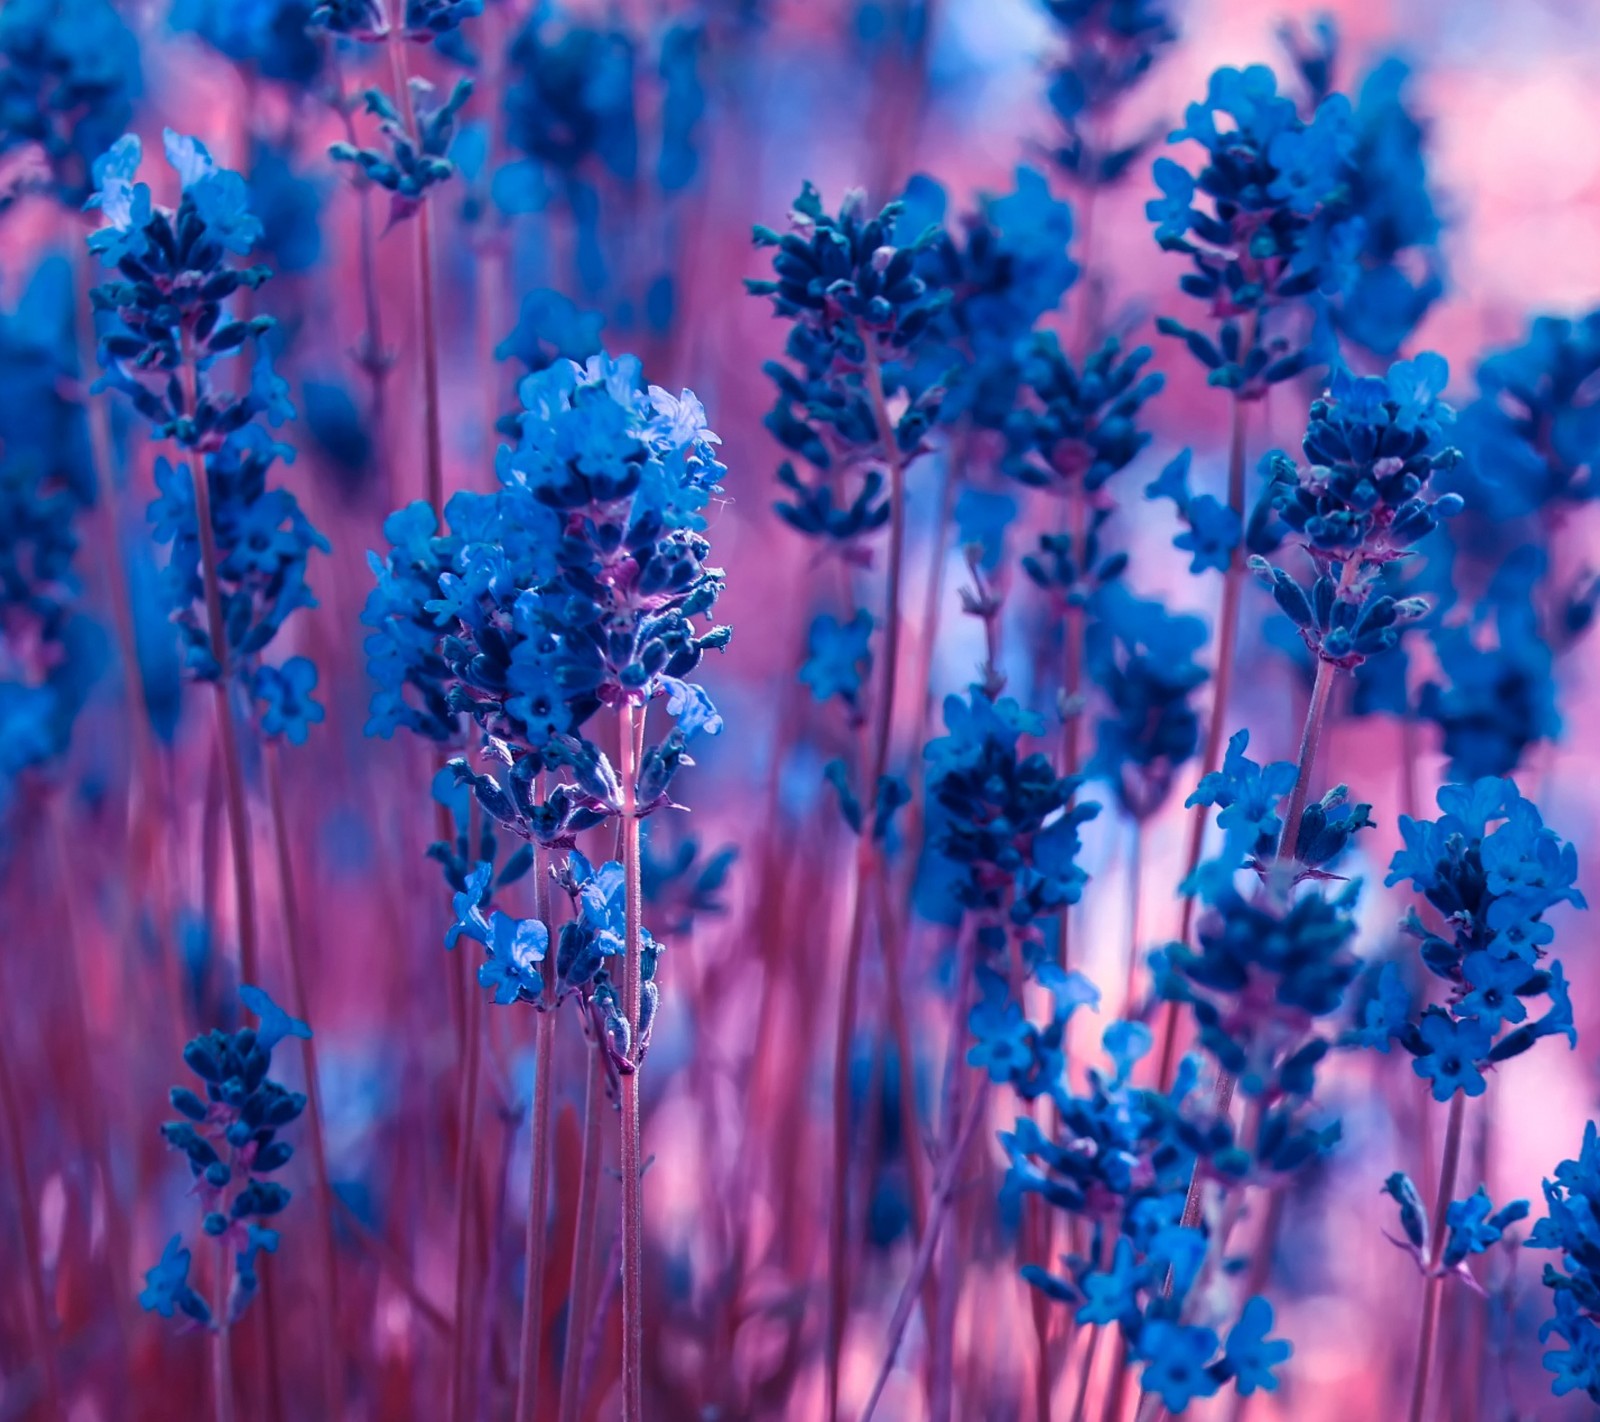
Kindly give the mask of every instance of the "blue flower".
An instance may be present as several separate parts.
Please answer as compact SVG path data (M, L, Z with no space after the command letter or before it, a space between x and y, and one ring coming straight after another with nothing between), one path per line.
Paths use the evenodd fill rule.
M968 1025L974 1039L966 1054L967 1063L986 1071L991 1081L1001 1083L1022 1075L1032 1058L1032 1030L1022 1010L1010 997L1003 978L987 970L980 973L981 999L969 1012Z
M1158 242L1181 238L1190 228L1192 216L1191 204L1196 191L1195 179L1187 170L1173 160L1163 157L1156 160L1153 169L1154 179L1163 196L1146 202L1146 217L1157 225L1155 236Z
M1273 1310L1269 1301L1260 1296L1253 1296L1246 1302L1238 1320L1227 1335L1223 1359L1235 1376L1237 1391L1246 1397L1258 1390L1275 1391L1278 1385L1272 1370L1286 1362L1293 1352L1292 1344L1284 1340L1267 1338L1273 1326Z
M1467 955L1462 964L1466 985L1471 989L1455 1007L1462 1016L1475 1018L1492 1034L1497 1033L1503 1024L1521 1022L1527 1017L1527 1009L1516 992L1531 981L1532 975L1528 964L1516 958L1497 957L1485 951L1479 951Z
M1131 1240L1124 1236L1117 1240L1110 1269L1090 1271L1081 1279L1081 1287L1085 1301L1076 1314L1077 1322L1106 1326L1130 1323L1139 1317L1138 1291L1145 1281L1145 1272L1137 1266Z
M1448 1206L1446 1220L1449 1232L1443 1260L1447 1267L1459 1266L1471 1255L1484 1253L1501 1240L1507 1227L1528 1215L1530 1206L1526 1200L1516 1200L1496 1212L1485 1188L1480 1184L1475 1193L1465 1201L1452 1201Z
M517 920L497 910L490 919L489 957L477 970L480 985L491 990L494 1003L508 1005L519 1001L537 1001L543 990L543 979L536 964L543 962L548 947L549 931L539 919Z
M278 667L263 666L257 669L253 688L256 698L263 703L261 725L263 733L269 737L282 734L293 745L303 745L308 738L310 726L324 721L325 709L310 695L317 683L317 668L307 657L295 656Z
M139 1295L139 1303L144 1310L170 1319L180 1310L200 1324L209 1323L210 1310L187 1282L192 1258L189 1249L183 1246L181 1234L175 1234L168 1241L159 1262L145 1274L146 1285Z
M78 207L101 180L90 168L129 126L142 83L139 41L109 0L9 0L0 10L0 155L31 146L41 153L49 166L55 197L66 207Z
M1180 1414L1193 1400L1215 1396L1220 1386L1209 1365L1218 1345L1217 1335L1209 1328L1154 1319L1145 1323L1139 1334L1138 1352L1146 1361L1141 1377L1141 1386L1145 1392L1160 1396L1169 1411Z
M870 639L873 628L873 617L862 608L845 624L827 613L820 614L813 620L808 636L808 657L800 672L800 680L810 687L813 697L820 703L838 695L854 706L871 665Z
M312 1039L312 1030L307 1023L294 1017L275 1003L265 990L248 984L240 986L239 995L246 1008L259 1018L256 1033L257 1041L269 1051L287 1037L306 1040Z
M1419 1036L1426 1050L1412 1061L1417 1076L1431 1081L1434 1098L1441 1102L1449 1101L1459 1090L1469 1097L1482 1095L1487 1085L1479 1065L1487 1058L1492 1041L1491 1032L1475 1019L1457 1020L1437 1008L1431 1008L1423 1014L1419 1027Z
M1410 1018L1412 998L1397 964L1391 961L1383 964L1376 977L1373 992L1362 1007L1361 1026L1348 1031L1343 1038L1347 1044L1363 1046L1387 1054L1393 1041L1403 1035Z
M479 863L468 878L463 890L453 895L452 903L456 918L447 931L445 938L445 947L452 950L463 935L476 940L486 946L492 945L494 937L493 929L481 910L489 891L493 874L493 865L486 861Z

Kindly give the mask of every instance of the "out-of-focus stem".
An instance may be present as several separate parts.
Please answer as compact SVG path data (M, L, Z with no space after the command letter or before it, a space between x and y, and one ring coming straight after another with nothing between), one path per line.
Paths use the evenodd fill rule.
M45 1389L47 1413L65 1422L58 1351L44 1271L37 1212L25 1151L25 1139L9 1057L10 1031L0 1030L0 1120L6 1135L5 1146L10 1157L17 1215L21 1224L24 1259Z
M434 279L431 203L424 197L419 206L414 225L414 257L417 281L419 336L421 347L423 384L422 411L424 430L424 494L437 519L442 518L444 490L437 324ZM396 103L406 118L409 132L417 133L417 123L401 28L397 25L391 28L385 47L388 51Z
M1225 743L1239 625L1239 612L1245 567L1242 534L1224 576L1218 619L1218 651L1211 712L1201 770L1202 777L1219 769ZM1245 484L1245 402L1233 400L1228 482L1228 503L1243 527ZM1160 1090L1169 1090L1176 1067L1180 1003L1168 1003L1162 1025L1159 1070ZM1203 848L1208 809L1197 805L1191 813L1190 834L1183 879L1187 880L1198 866ZM1178 941L1187 945L1193 928L1195 898L1191 895L1184 897Z
M643 1311L642 1288L643 1250L642 1153L639 1091L640 1029L642 994L642 895L639 823L636 806L636 784L639 766L635 709L630 701L622 709L620 776L623 794L622 829L626 927L626 953L624 979L624 1009L630 1029L629 1057L632 1069L621 1074L622 1272L622 1422L643 1422Z
M451 1416L455 1422L472 1422L476 1372L472 1365L472 1263L473 1245L471 1237L473 1183L476 1167L478 1101L482 1046L481 993L469 982L465 1006L465 1059L459 1082L458 1150L456 1164L455 1297L451 1368Z
M216 1422L234 1422L235 1411L231 1345L231 1327L227 1317L230 1282L230 1245L223 1236L218 1240L216 1252L216 1281L215 1316L212 1326L213 1397Z
M315 1037L302 1042L306 1084L308 1131L316 1186L321 1203L322 1267L328 1327L322 1340L324 1405L328 1418L338 1418L342 1407L340 1327L341 1316L336 1244L333 1228L334 1197L328 1165ZM283 797L279 748L276 742L268 739L264 749L264 764L281 898L294 1014L303 1020L310 1020L298 889Z
M603 1147L604 1067L599 1043L591 1043L588 1052L589 1061L583 1110L584 1130L579 1185L574 1228L574 1243L566 1315L566 1329L557 1422L578 1422L584 1398L582 1362L585 1323L592 1277Z
M514 1416L515 1422L534 1422L539 1393L543 1311L545 1240L550 1142L551 1081L555 1019L554 992L554 951L549 951L545 969L545 1000L535 1018L535 1075L531 1125L529 1197L525 1236L523 1303ZM548 882L542 847L534 846L535 913L548 932L551 928Z
M1134 1011L1138 988L1140 946L1142 939L1142 878L1144 854L1144 820L1134 821L1127 867L1128 887L1127 913L1128 925L1124 1013L1128 1014Z
M834 1059L832 1188L829 1228L829 1272L827 1342L825 1353L826 1414L829 1422L837 1422L839 1399L839 1369L849 1297L848 1236L849 1127L850 1117L849 1055L855 1023L859 973L869 901L869 880L881 871L874 821L877 786L886 766L892 731L899 653L905 534L905 471L883 385L881 363L871 334L864 339L865 361L864 378L890 483L890 522L882 674L869 733L862 798L864 818L849 886L850 916ZM893 933L884 933L884 952L898 951ZM898 962L891 974L895 983L901 981ZM909 1070L911 1062L902 1054L902 1067Z
M232 856L240 948L240 980L247 983L259 982L259 962L256 929L254 872L249 816L241 758L230 687L231 670L219 580L217 552L210 503L209 475L204 454L192 449L192 476L208 633L219 673L214 687ZM189 338L185 331L180 356L180 374L187 417L194 418L198 404L198 374Z
M1434 1230L1429 1253L1415 1368L1408 1418L1410 1422L1424 1422L1437 1334L1438 1319L1443 1283L1440 1265L1448 1232L1444 1223L1454 1190L1462 1149L1465 1097L1459 1090L1451 1099L1446 1130L1443 1159L1432 1221Z
M988 1083L984 1080L975 1092L935 1181L928 1224L890 1321L884 1357L859 1422L870 1422L886 1386L918 1295L932 1262L940 1231L955 1194L961 1167L971 1141L987 1107Z

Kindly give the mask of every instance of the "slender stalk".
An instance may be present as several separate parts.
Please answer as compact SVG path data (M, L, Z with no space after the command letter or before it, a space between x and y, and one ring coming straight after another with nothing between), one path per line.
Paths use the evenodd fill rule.
M1128 892L1127 909L1128 933L1126 949L1125 1014L1133 1012L1138 989L1140 947L1142 940L1142 883L1144 852L1144 822L1141 818L1133 823L1127 870Z
M426 498L438 518L443 513L444 493L441 414L431 206L425 198L419 205L413 230L423 382L422 411L424 430L424 482ZM393 26L386 43L397 104L406 117L409 132L417 133L417 121L405 56L405 43L398 25Z
M1438 1189L1432 1221L1434 1229L1428 1259L1415 1369L1408 1416L1410 1422L1424 1422L1436 1342L1439 1310L1444 1280L1440 1268L1447 1232L1444 1222L1454 1191L1462 1148L1465 1102L1465 1096L1457 1091L1450 1103Z
M851 884L852 904L834 1052L832 1118L834 1148L831 1179L831 1206L829 1216L829 1307L826 1363L827 1417L832 1422L838 1418L839 1369L849 1301L848 1228L850 1105L850 1054L856 1022L859 979L865 924L866 881L876 872L869 844L871 834L862 834L853 861L855 868Z
M891 1318L884 1356L859 1422L870 1422L886 1386L918 1296L932 1262L942 1225L953 1201L962 1163L988 1103L988 1083L984 1080L973 1095L950 1151L942 1162L935 1181L928 1224Z
M225 788L240 945L240 981L253 984L259 982L259 957L256 930L254 873L249 815L238 737L230 689L231 672L218 571L218 560L210 503L209 474L204 454L190 450L193 457L193 485L208 633L219 673L215 683L217 719ZM198 374L187 331L183 336L180 365L186 415L192 419L198 408Z
M336 1243L333 1228L334 1195L328 1164L315 1037L302 1042L308 1108L306 1113L315 1181L321 1204L322 1270L328 1331L322 1341L324 1403L326 1416L333 1419L340 1415L342 1395L339 1332L341 1315ZM282 907L294 1015L310 1020L298 887L283 796L279 746L269 739L264 748L264 763Z
M1319 657L1299 751L1297 776L1291 795L1278 848L1279 863L1293 860L1299 830L1309 795L1310 781L1319 748L1334 679L1337 670L1333 663Z
M603 1148L604 1066L598 1042L588 1046L589 1069L587 1074L584 1107L584 1130L570 1279L567 1297L566 1330L557 1417L559 1422L578 1422L584 1398L582 1359L584 1340L583 1322L587 1317L592 1275Z
M451 1367L451 1416L455 1422L472 1422L475 1373L471 1365L472 1297L472 1196L477 1154L477 1121L482 1048L481 993L471 984L466 994L465 1060L459 1083L458 1152L456 1162L455 1296Z
M905 496L905 468L887 406L880 361L874 342L870 338L864 342L867 385L885 463L889 471L891 512L888 556L882 686L876 707L869 778L865 798L870 803L887 762L894 715L901 632L901 611L906 521Z
M356 362L367 375L371 397L371 426L381 435L384 426L386 381L390 365L382 331L382 306L378 289L371 183L362 174L354 184L358 200L358 265L365 323L362 339L355 351ZM337 44L329 44L327 51L335 75L336 95L334 106L344 128L346 140L353 147L359 146L350 103L345 93Z
M635 709L630 701L621 710L622 849L625 885L626 949L624 980L624 1009L630 1029L630 1064L633 1069L621 1075L622 1268L622 1384L623 1422L643 1422L643 1240L642 1149L639 1094L640 1026L642 996L642 902L640 828L636 805L636 785L639 763Z
M898 672L905 542L905 469L887 404L880 359L872 338L865 340L865 382L890 483L890 520L882 676L867 742L863 799L868 819L859 838L850 885L850 917L836 1041L833 1098L834 1141L829 1239L829 1311L825 1365L826 1410L829 1422L838 1418L839 1369L849 1297L848 1225L849 1135L850 1105L849 1054L855 1023L859 972L869 906L868 881L882 869L870 821L878 784L886 768L892 732ZM886 954L899 951L894 935L886 932L883 945ZM898 961L889 974L895 983L902 981Z
M7 1151L10 1158L16 1209L21 1227L23 1250L39 1358L42 1365L47 1413L66 1422L57 1345L51 1307L46 1286L37 1212L25 1151L25 1138L9 1056L11 1033L0 1030L0 1117L3 1121Z
M1201 771L1202 777L1220 768L1227 730L1239 628L1239 613L1245 568L1243 542L1234 551L1224 577L1218 620L1218 650L1211 711ZM1229 507L1244 522L1246 444L1244 401L1233 401L1228 480ZM1170 1088L1176 1067L1180 1003L1168 1003L1162 1027L1158 1082L1163 1091ZM1191 877L1201 858L1208 812L1204 806L1196 806L1191 815L1184 879ZM1183 899L1179 941L1188 944L1192 931L1196 899L1191 895Z
M515 1422L533 1422L537 1410L540 1376L550 1141L551 1087L555 1022L554 985L554 955L550 953L545 972L545 1000L535 1017L535 1075L531 1127L529 1199L526 1223L523 1298L514 1417ZM536 914L548 931L551 927L548 884L543 849L536 845L534 865Z
M1084 1422L1088 1395L1099 1345L1104 1333L1102 1325L1096 1323L1091 1326L1085 1350L1070 1422Z
M227 1302L230 1285L230 1245L225 1238L219 1238L216 1251L217 1282L216 1293L217 1318L212 1328L213 1398L216 1422L234 1422L235 1410L230 1326L226 1319Z

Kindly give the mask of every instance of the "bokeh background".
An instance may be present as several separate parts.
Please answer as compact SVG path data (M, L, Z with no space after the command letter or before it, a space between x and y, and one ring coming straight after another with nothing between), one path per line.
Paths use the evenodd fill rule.
M604 319L603 340L642 356L649 380L701 396L729 471L709 527L735 640L703 675L727 723L681 788L690 810L651 827L651 852L736 850L721 887L674 916L646 1088L650 1415L668 1420L818 1416L831 1057L847 844L820 772L844 735L794 678L812 615L830 602L831 574L771 511L779 450L762 425L784 329L740 282L765 271L750 224L778 225L806 177L831 201L855 185L881 200L928 172L961 208L1044 156L1054 137L1042 69L1057 40L1045 11L1023 0L576 5L566 14L635 37L640 177L598 176L606 272L579 270L581 238L560 206L493 218L489 176L512 143L491 96L514 79L522 4L492 2L473 37L478 84L456 152L464 178L435 203L448 488L490 487L494 421L512 407L516 359L495 360L528 293L552 288ZM310 569L319 604L283 635L318 663L328 719L281 766L327 1113L342 1291L336 1331L323 1329L310 1191L285 1220L273 1340L255 1325L240 1340L244 1416L319 1417L317 1357L330 1342L350 1363L349 1418L440 1417L453 1258L454 963L441 949L449 891L424 849L432 834L431 765L421 746L369 737L359 615L387 511L422 494L416 271L404 228L376 239L376 295L393 365L380 418L351 355L367 328L358 197L324 152L345 130L323 96L366 77L356 52L283 81L226 38L224 12L270 6L126 3L143 73L134 126L150 147L169 124L249 175L278 277L262 300L283 326L282 366L301 410L289 483L334 550ZM0 1186L0 1422L42 1416L19 1224L35 1218L74 1421L204 1417L206 1350L133 1307L137 1276L187 1217L186 1174L158 1136L182 1041L226 1009L233 910L210 702L179 684L175 648L155 596L157 555L144 524L156 449L118 412L115 488L78 561L86 612L110 625L113 530L133 588L142 679L159 742L155 783L136 779L119 670L108 657L62 757L7 781L0 844L0 1009L28 1187ZM1347 86L1389 53L1412 64L1449 283L1408 347L1442 351L1464 400L1480 354L1518 339L1534 313L1580 314L1600 297L1600 27L1583 0L1432 0L1334 5L1190 0L1175 7L1181 38L1123 109L1127 132L1174 123L1217 65L1264 62L1290 73L1277 27L1329 13L1342 35L1335 83ZM1384 1238L1383 1176L1433 1148L1422 1086L1397 1061L1343 1060L1329 1075L1346 1140L1289 1202L1268 1288L1297 1353L1277 1396L1255 1398L1251 1416L1315 1421L1398 1416L1418 1295L1412 1263ZM1468 1155L1495 1198L1530 1197L1594 1114L1600 987L1582 918L1560 920L1582 1047L1531 1053L1495 1074ZM477 1189L484 1417L505 1415L525 1198L531 1020L494 1011ZM1535 1332L1548 1307L1535 1256L1506 1251L1485 1266L1486 1300L1454 1289L1442 1332L1440 1419L1558 1419L1593 1411L1550 1398ZM954 1333L960 1417L1030 1417L1028 1315L1004 1221L991 1206L1003 1160L994 1146L957 1207L969 1283ZM1378 888L1406 804L1426 806L1444 762L1429 733L1335 711L1322 762L1379 820L1364 853L1366 950L1385 952L1404 899ZM866 1245L844 1365L847 1412L867 1391L909 1259L893 1138L853 1192ZM1098 206L1090 271L1112 322L1147 340L1153 315L1185 306L1145 217L1147 160ZM1558 665L1563 734L1532 749L1521 782L1592 871L1597 792L1591 643ZM1168 388L1152 405L1148 476L1185 443L1207 488L1222 481L1227 411L1176 342L1154 341ZM1100 982L1120 982L1131 921L1127 828L1108 815L1087 830L1081 966ZM1303 694L1295 667L1259 636L1268 600L1250 591L1246 606L1248 667L1234 711L1261 757L1294 754ZM82 222L25 193L0 212L0 305L10 312L38 271L82 280L50 259L82 244ZM585 1070L573 1032L559 1044L548 1321L559 1337ZM684 180L656 182L664 86L653 66L672 27L691 27L701 102ZM1167 509L1132 501L1112 527L1143 558L1145 592L1211 616L1216 585L1185 575ZM1151 947L1175 932L1186 817L1178 796L1145 833L1138 934ZM909 944L916 1034L932 1090L943 1060L949 951L936 926L918 923ZM930 693L964 688L981 656L979 633L959 615L960 562L952 553ZM258 764L249 766L267 964L278 962L287 918ZM37 356L6 350L0 448L40 399L79 400L70 373L40 393ZM1298 440L1310 387L1285 386L1251 414L1252 453ZM910 484L914 636L938 503L932 458ZM908 1422L924 1415L916 1325L879 1415ZM594 1330L588 1415L612 1416L616 1344L602 1316ZM1038 611L1016 606L1011 690L1025 700ZM864 1129L884 1025L869 1006L857 1054ZM1569 568L1586 565L1593 509L1578 505L1561 529ZM447 82L457 62L429 49L415 65ZM157 804L160 835L135 833Z

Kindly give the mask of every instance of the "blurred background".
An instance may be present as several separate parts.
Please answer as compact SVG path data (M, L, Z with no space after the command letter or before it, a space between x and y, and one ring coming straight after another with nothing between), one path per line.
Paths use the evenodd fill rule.
M640 355L648 380L701 398L729 469L708 528L734 642L702 672L727 725L675 791L691 809L650 825L649 920L668 947L646 1085L648 1415L668 1420L818 1417L833 1047L849 843L821 770L853 734L795 680L813 615L832 606L833 572L772 511L781 450L763 425L785 329L740 281L768 273L750 225L778 227L807 178L832 206L852 186L879 203L930 174L960 212L1031 164L1076 203L1049 159L1060 135L1045 94L1059 27L1033 0L713 0L540 8L493 0L455 43L417 48L411 65L443 88L464 71L477 80L433 211L447 489L486 489L519 373L595 344ZM455 962L442 951L450 891L431 859L433 762L422 744L370 737L360 617L387 513L423 493L416 248L379 193L363 198L325 150L369 121L342 98L382 74L361 48L308 37L309 4L130 0L115 7L134 42L84 39L128 84L133 128L153 153L164 125L202 138L218 161L247 174L274 279L258 300L280 323L278 364L300 413L285 481L332 545L307 574L319 606L291 620L279 644L316 660L327 720L281 756L281 792L298 905L286 904L260 752L245 753L266 975L276 981L293 912L310 967L305 1001L318 1043L340 1293L337 1321L324 1310L314 1194L302 1159L273 1277L273 1334L252 1314L237 1344L242 1416L320 1418L323 1349L345 1358L344 1418L434 1418L443 1413L455 1255ZM0 1185L0 1422L45 1417L24 1237L36 1233L71 1421L207 1417L204 1342L137 1311L138 1278L192 1214L186 1171L158 1134L185 1039L230 1015L234 922L223 792L209 699L182 683L146 517L159 450L118 406L111 473L79 531L74 605L92 631L75 719L33 746L27 716L0 702L0 1020L10 1081L6 1151L24 1164ZM1179 0L1176 42L1117 113L1126 136L1175 127L1216 66L1268 63L1293 85L1280 26L1330 17L1340 34L1333 85L1350 93L1389 55L1411 66L1407 105L1421 119L1444 288L1404 346L1448 357L1453 401L1469 403L1480 356L1520 341L1535 314L1581 315L1600 298L1600 26L1581 0L1410 0L1404 4ZM1423 1088L1402 1058L1341 1058L1324 1085L1345 1140L1289 1198L1267 1289L1296 1352L1277 1393L1252 1400L1256 1421L1399 1417L1419 1292L1378 1187L1433 1146ZM0 159L0 467L47 447L66 473L88 457L80 353L84 219L29 179L39 158L19 139ZM1149 157L1096 199L1093 248L1056 327L1093 293L1107 326L1152 343L1167 389L1145 411L1155 437L1130 478L1147 483L1180 446L1195 449L1197 487L1220 490L1227 450L1227 405L1152 318L1191 306L1151 235ZM474 1169L481 1416L508 1417L526 1207L532 1015L490 1012L486 1096ZM1600 989L1581 916L1558 918L1582 1046L1530 1053L1496 1072L1467 1149L1496 1201L1526 1196L1577 1146L1594 1108ZM841 1370L847 1416L866 1398L910 1259L893 1067L884 1068L881 968L871 960L853 1071L861 1168L850 1195L861 1259ZM1541 1257L1508 1250L1483 1261L1483 1297L1452 1289L1442 1327L1439 1419L1557 1419L1593 1414L1588 1400L1553 1400L1540 1365ZM1031 1418L1029 1307L996 1193L1005 1158L992 1144L955 1206L968 1283L953 1330L958 1417ZM1385 957L1407 897L1380 887L1403 811L1428 810L1446 765L1434 726L1336 704L1321 778L1346 782L1378 821L1353 870L1367 881L1362 952ZM1176 934L1187 818L1177 793L1144 828L1135 885L1129 826L1109 812L1087 828L1076 965L1119 994L1130 933L1149 948ZM1592 870L1597 791L1590 642L1555 666L1561 733L1529 744L1518 781ZM935 699L975 679L983 633L961 613L962 557L937 535L938 451L910 473L910 633L943 609L927 678ZM583 1039L564 1029L556 1050L555 1151L544 1318L549 1396L560 1364L587 1070ZM1298 665L1263 633L1271 600L1250 590L1236 718L1262 760L1295 754L1305 689ZM1185 573L1170 508L1128 498L1109 528L1140 559L1142 592L1211 618L1217 584ZM951 954L944 927L914 917L906 955L922 1096L934 1099L944 1058ZM1249 414L1250 457L1299 443L1314 382L1281 385ZM1007 610L1010 693L1043 709L1052 693L1030 685L1043 610L1019 594ZM615 1415L616 1344L602 1296L583 1355L586 1417ZM921 1324L914 1323L878 1415L901 1422L925 1416ZM143 757L111 636L119 599L130 612L152 742ZM1576 500L1560 514L1560 558L1574 578L1589 569L1594 510ZM615 1159L606 1158L597 1250L614 1261ZM1074 1342L1063 1320L1057 1415L1069 1415ZM936 548L949 560L937 600L927 595ZM1194 1413L1236 1417L1225 1398Z

